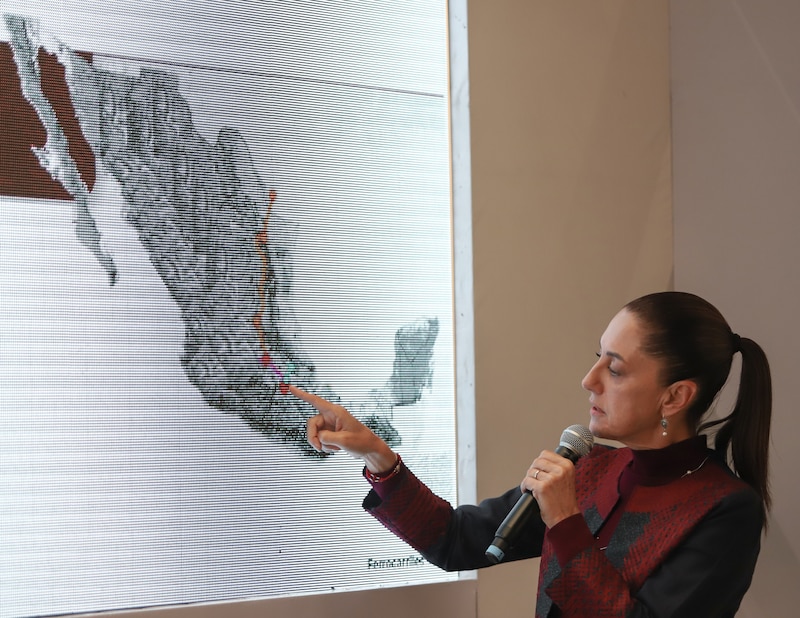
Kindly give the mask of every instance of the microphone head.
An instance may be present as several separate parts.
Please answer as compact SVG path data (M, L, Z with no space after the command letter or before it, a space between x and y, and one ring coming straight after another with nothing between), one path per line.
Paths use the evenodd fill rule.
M594 443L594 437L588 428L582 425L576 424L566 428L562 433L559 445L559 450L565 449L574 454L574 458L569 456L573 463L583 456L588 454L592 448Z

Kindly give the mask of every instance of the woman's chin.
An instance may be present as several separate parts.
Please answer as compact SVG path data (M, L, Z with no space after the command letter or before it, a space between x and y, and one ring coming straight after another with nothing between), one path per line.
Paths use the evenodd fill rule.
M597 438L606 438L606 427L603 419L596 416L591 416L589 424L589 429L593 436Z

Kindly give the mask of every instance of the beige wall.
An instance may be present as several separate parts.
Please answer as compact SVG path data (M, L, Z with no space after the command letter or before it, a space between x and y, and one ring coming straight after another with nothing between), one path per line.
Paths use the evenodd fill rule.
M523 0L472 0L469 4L470 78L472 151L478 498L494 495L517 483L533 458L542 448L553 448L565 425L588 420L588 401L579 381L592 363L602 329L623 303L640 294L672 287L672 251L668 1L617 0L541 1ZM478 582L478 617L489 618L504 615L533 616L538 563L529 561L480 571Z
M771 453L774 508L752 586L738 614L744 618L770 618L797 615L800 602L800 491L798 487L800 416L797 412L796 370L800 336L797 325L800 308L798 231L800 227L800 81L798 77L800 6L796 0L672 0L672 88L674 104L674 157L675 285L704 295L721 309L736 331L761 343L771 362L774 384L774 404Z

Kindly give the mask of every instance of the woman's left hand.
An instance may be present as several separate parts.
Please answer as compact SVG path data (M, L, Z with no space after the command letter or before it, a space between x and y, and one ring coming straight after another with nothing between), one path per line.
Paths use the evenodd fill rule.
M575 487L575 472L573 463L568 459L546 449L533 462L520 486L523 491L530 490L538 504L542 519L549 529L564 519L581 512L577 503Z

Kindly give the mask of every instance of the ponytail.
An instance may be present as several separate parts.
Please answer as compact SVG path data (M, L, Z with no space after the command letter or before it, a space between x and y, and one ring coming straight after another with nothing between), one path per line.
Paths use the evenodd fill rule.
M740 347L742 362L738 396L733 411L724 418L705 423L698 428L700 432L718 426L714 440L715 449L728 458L736 474L754 488L761 497L765 512L769 511L771 504L768 457L772 399L771 374L767 358L761 347L753 340L746 338L740 338Z

